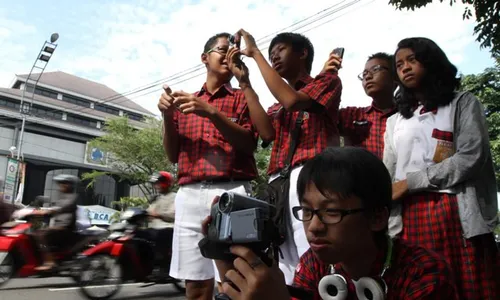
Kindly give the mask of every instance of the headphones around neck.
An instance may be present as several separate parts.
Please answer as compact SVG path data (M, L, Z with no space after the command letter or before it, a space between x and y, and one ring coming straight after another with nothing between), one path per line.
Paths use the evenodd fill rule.
M392 257L393 246L392 241L388 236L388 250L384 266L379 278L375 279L368 277L363 277L358 280L352 280L353 283L356 289L356 294L359 300L385 300L388 288L386 283L383 277L386 271L390 268ZM348 284L346 279L340 274L336 274L334 266L330 264L329 269L330 275L323 277L320 281L318 288L321 299L326 300L343 300L347 299L348 291Z

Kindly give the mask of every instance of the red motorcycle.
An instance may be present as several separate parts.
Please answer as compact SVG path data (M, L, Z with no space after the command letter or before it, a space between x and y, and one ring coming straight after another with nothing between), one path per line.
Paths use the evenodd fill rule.
M183 281L170 277L168 273L171 255L171 244L168 249L161 249L161 252L167 254L163 257L159 257L155 244L148 236L147 226L149 215L146 210L139 208L129 208L123 215L122 219L126 222L114 224L110 227L112 232L107 240L83 252L81 265L80 290L84 296L90 299L108 299L114 296L125 282L144 283L143 287L158 284L173 284L179 292L185 293L185 287Z
M80 252L87 248L87 245L94 240L98 239L100 236L90 232L75 232L72 238L55 253L55 258L58 263L52 270L43 272L35 270L36 267L42 264L42 256L39 245L33 234L42 224L47 223L46 217L38 214L36 210L31 213L24 216L16 221L4 223L0 227L0 285L4 284L12 278L17 277L21 278L37 276L38 277L71 277L77 281L80 271L78 261L78 256Z

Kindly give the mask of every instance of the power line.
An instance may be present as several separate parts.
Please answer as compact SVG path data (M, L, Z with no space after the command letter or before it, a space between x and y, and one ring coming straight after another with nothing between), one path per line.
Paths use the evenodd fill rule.
M348 14L352 11L349 11L339 16L335 17L317 25L307 29L307 30L301 32L301 34L303 34L317 28L322 26L335 20L342 17L343 16ZM372 0L368 2L367 2L361 6L356 8L357 9L359 9L361 7L366 6L369 4L373 3L376 0Z
M308 29L300 32L301 34L305 33L331 22L351 12L348 12L334 18L332 18L318 25ZM174 86L178 84L203 75L206 73L204 72L200 72L202 73L197 74L186 79L181 80L177 82L169 84L169 86ZM294 29L295 30L297 30L306 27L306 26L314 23L326 17L331 15L337 11L333 12L330 12L325 16L316 20L310 22L304 25ZM152 91L139 95L132 97L127 98L129 99L133 99L151 94L152 93L157 92L161 90L161 88L159 88ZM342 10L347 8L355 4L356 3L361 1L362 0L358 0L348 4L344 7L342 7ZM265 47L260 49L262 51L269 49L269 45ZM371 0L371 1L365 4L366 5L370 3L374 2L374 0Z
M303 28L337 12L347 8L362 0L357 0L345 5L341 7L338 11L330 12L324 16L299 27L294 29L295 31L299 29ZM313 27L300 32L302 34L317 28L333 21L351 12L347 12L337 17L332 18ZM47 147L40 144L31 143L25 141L25 143L34 145L49 150L55 151L61 153L70 155L76 157L71 153L61 151L57 149ZM204 74L206 72L201 72L190 77L182 79L171 84L172 86L188 81ZM198 70L200 70L205 66L199 65L197 70L190 71L183 75L177 75L187 71L177 73L171 76L176 79L194 73ZM130 98L131 99L144 96L160 90L158 89ZM277 31L258 40L266 39L267 37L272 36L286 29L286 27L278 31ZM137 92L131 93L133 94L148 90L150 88L142 88L140 89L136 88ZM295 23L288 27L292 27L293 25L301 23L308 19L310 19L314 16L312 16ZM11 140L12 138L0 135L0 138L9 139ZM260 50L263 51L269 49L269 45ZM363 5L364 6L374 2L374 0L372 0ZM194 69L193 67L186 70ZM60 110L53 110L56 111L62 111ZM161 80L155 81L160 82ZM346 1L342 1L342 3ZM326 10L320 11L322 12ZM105 101L101 103L105 103Z
M101 100L108 100L114 97L120 98L130 94L137 90L141 90L148 86L153 86L168 80L172 80L172 77L179 76L183 73L188 72L186 73L191 73L196 71L203 67L203 64L199 64L185 70L161 79L157 80L153 82L136 88L130 91L122 93L121 92ZM345 0L340 1L340 2L326 8L310 16L300 20L290 25L279 30L269 34L256 40L257 44L266 43L262 41L270 37L274 37L278 33L308 20L327 11L332 9L337 6L347 1Z
M288 26L267 35L257 40L256 41L258 46L266 44L272 40L277 33L290 29L290 31L295 31L306 26L314 23L324 18L347 8L362 0L355 0L348 3L332 11L332 9L347 1L345 0L322 10L310 16L300 20ZM201 64L197 69L190 71L183 75L184 76L191 74L205 67ZM314 17L318 17L317 18L305 24L293 29L292 28ZM153 88L158 84L152 84L149 88ZM179 78L180 77L170 78L169 81ZM262 50L268 49L268 47L264 47ZM143 89L137 92L141 92L147 89ZM131 93L126 96L130 95L136 93ZM326 11L330 11L326 13ZM320 15L324 13L324 15Z
M180 79L181 78L201 70L204 68L203 63L174 74L168 77L157 80L147 85L141 86L123 94L118 93L109 97L105 98L99 102L100 104L111 103L116 100L122 100L113 104L119 104L133 99L151 94L162 90L161 88L157 88L142 94L139 93L152 89L167 81L170 82L170 87L190 80L203 75L204 71L184 79ZM346 9L361 1L362 0L355 0L341 6L346 0L343 1L324 9L310 16L300 20L290 25L256 40L259 41L256 45L264 44L271 41L274 36L278 33L314 18L316 19L290 30L293 32L319 21L338 12ZM81 112L86 109L90 109L90 107L84 107L76 105L73 108L79 108L71 111L72 108L63 109L55 109L48 112L69 112L74 113ZM330 22L338 18L333 18L314 27L304 31L302 33L307 32ZM269 45L261 49L261 51L269 49ZM126 97L135 94L139 94L139 95L132 97ZM340 6L339 8L335 9L337 6ZM174 81L179 78L180 80Z
M118 93L109 97L102 99L100 104L111 103L115 100L122 100L113 104L119 104L138 97L139 96L128 98L128 96L140 93L147 90L154 88L161 84L175 80L194 73L204 68L203 63L174 74L168 77L158 80L146 85L133 89L130 91L123 94ZM346 0L343 0L310 16L300 20L290 25L263 37L259 39L257 45L264 44L271 41L274 36L275 35L280 32L293 27L313 18L316 19L289 31L295 31L306 26L314 23L326 17L343 10L361 1L362 0L353 0L341 6ZM90 107L84 107L76 105L73 107L79 109L69 110L73 108L68 108L64 110L60 109L55 109L49 112L54 112L59 111L63 112L67 111L73 113L80 112L86 109L90 109ZM200 76L205 72L198 74L171 84L170 85L172 86ZM162 88L157 88L152 91L141 95L140 96L144 96L160 90ZM261 50L269 49L266 47ZM339 6L339 8L333 9Z

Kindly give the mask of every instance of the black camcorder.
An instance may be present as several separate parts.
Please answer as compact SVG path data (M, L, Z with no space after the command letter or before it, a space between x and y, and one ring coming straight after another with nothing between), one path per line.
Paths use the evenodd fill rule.
M229 249L231 245L243 245L251 249L258 254L262 253L271 246L278 236L278 231L272 219L276 211L274 206L264 201L231 192L225 192L220 197L218 203L213 206L211 210L211 214L212 220L208 228L208 235L199 242L199 247L202 254L205 258L224 260L232 260L236 257L230 253Z

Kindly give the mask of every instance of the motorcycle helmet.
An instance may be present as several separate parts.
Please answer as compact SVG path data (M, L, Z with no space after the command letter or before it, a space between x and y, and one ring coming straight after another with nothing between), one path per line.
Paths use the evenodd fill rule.
M67 174L61 174L54 177L53 180L58 183L64 183L71 184L75 185L79 183L80 181L78 177L73 175Z
M151 176L149 181L153 184L159 184L163 189L167 189L171 187L173 184L173 177L169 172L165 171L159 171Z
M61 174L54 177L53 180L54 181L59 184L67 184L71 185L73 191L74 190L75 190L80 182L80 179L76 176L68 174Z

